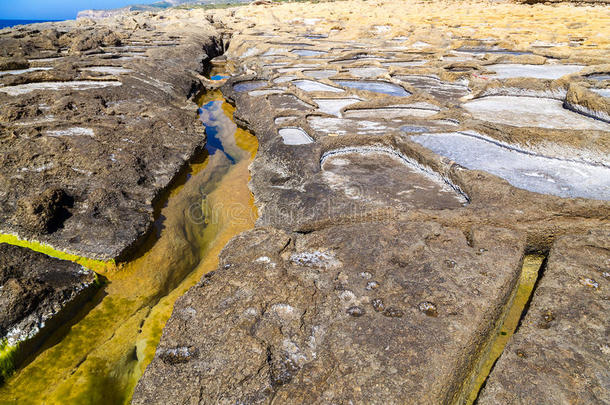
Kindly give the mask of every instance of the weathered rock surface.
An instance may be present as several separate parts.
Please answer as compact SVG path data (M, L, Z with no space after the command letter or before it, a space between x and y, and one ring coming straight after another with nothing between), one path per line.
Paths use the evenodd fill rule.
M479 353L509 297L519 275L524 243L518 235L505 229L483 228L472 231L471 244L460 230L427 223L374 223L340 226L304 235L291 234L271 229L256 229L234 238L222 252L220 269L206 277L177 302L154 359L138 386L133 402L177 404L192 401L199 403L347 403L447 403L455 400L469 388L463 384L477 364Z
M41 330L47 333L54 328L61 317L68 315L64 312L74 311L76 303L85 301L95 289L96 277L94 273L74 263L60 260L23 248L0 243L0 342L9 346L15 346L38 336Z
M580 130L560 131L546 128L504 129L489 122L481 123L451 106L462 101L454 98L437 107L436 115L428 118L391 115L389 105L402 105L417 109L430 108L431 103L422 101L423 94L412 88L414 95L400 101L386 95L354 93L332 98L324 91L306 93L290 87L290 81L277 83L274 78L300 74L293 71L267 75L263 69L260 77L249 76L230 80L222 87L225 93L237 106L236 119L256 134L260 141L259 151L253 164L251 185L260 214L258 224L293 231L308 231L329 225L377 218L428 219L468 229L474 223L491 223L497 226L516 228L526 232L534 248L547 249L550 236L573 230L586 230L581 225L604 226L609 202L577 199L573 197L608 200L610 196L606 160L602 151L608 148L600 132ZM281 96L298 100L305 105L318 106L318 110L304 109L295 103L288 105L275 102ZM349 118L351 113L364 110L373 112L367 119ZM312 118L325 122L328 128L322 131L312 124ZM303 61L286 59L280 66L295 66ZM465 140L471 139L483 145L475 148ZM492 151L499 157L485 160L484 156ZM434 146L446 138L446 145ZM245 61L257 60L248 56Z
M523 250L547 250L558 235L608 227L609 185L603 176L609 165L608 125L602 118L607 105L599 100L606 88L607 40L598 38L593 11L561 5L536 11L522 5L492 4L410 3L407 17L404 2L375 3L348 2L247 8L225 15L225 24L236 32L227 53L214 64L216 74L232 75L221 90L236 107L235 120L258 136L259 149L251 168L251 187L259 213L257 228L234 239L223 251L221 267L178 301L155 357L137 387L133 403L461 403L467 400L482 354L487 352L514 289ZM514 158L497 162L506 172L482 165L461 165L450 156L416 141L418 137L440 137L443 133L470 163L485 155L462 139L473 134ZM582 36L578 41L554 24L569 9ZM481 115L466 107L491 101L492 108ZM531 99L533 106L549 105L540 115L520 105ZM555 173L554 168L568 162L568 170ZM558 29L540 30L545 23ZM489 32L481 26L494 22Z
M441 37L425 43L423 36L395 36L402 23L390 22L379 35L367 36L348 27L334 33L332 11L313 26L292 26L273 31L270 18L253 10L257 23L233 37L224 67L235 74L221 89L237 107L236 120L256 134L261 142L252 170L252 189L260 215L258 224L289 230L310 231L324 226L373 218L432 220L465 228L480 222L526 231L534 249L548 249L552 235L588 229L580 225L604 226L610 193L607 133L610 129L606 122L569 107L577 88L584 88L577 101L590 110L605 111L599 95L589 90L599 75L604 88L602 49L564 54L560 63L550 53L564 45L511 37L483 40L466 33L434 32ZM443 198L400 170L395 163L385 172L391 156L439 181L450 189L463 204L442 204ZM447 138L449 153L429 145ZM473 148L468 134L475 134L483 146ZM323 165L332 163L334 155L342 165L326 170ZM501 68L511 73L508 77L494 77ZM297 11L276 9L298 19ZM484 159L491 150L502 159ZM483 103L486 109L482 116L474 107ZM235 17L226 24L241 26ZM449 26L454 18L443 15Z
M72 254L102 260L123 259L152 226L154 201L192 157L201 151L205 142L204 130L194 114L195 107L189 99L201 86L199 74L205 72L206 60L222 51L222 39L218 31L205 19L194 22L190 28L177 27L177 20L159 20L143 15L123 15L96 23L85 20L52 24L39 24L14 30L0 30L0 53L3 58L2 68L8 70L0 73L0 185L0 232L17 235L20 239L35 240ZM23 71L9 70L29 67Z
M479 398L478 404L598 404L610 402L610 349L608 345L610 298L610 233L593 231L585 235L571 235L562 237L554 244L549 256L547 265L534 293L527 314L492 371Z
M100 259L123 258L151 225L154 200L203 144L203 134L188 98L201 88L208 58L225 50L224 32L234 33L228 53L213 64L217 75L232 75L222 90L237 107L236 120L256 134L261 146L251 167L251 186L259 213L258 228L234 240L224 252L220 269L187 294L175 309L154 361L137 388L135 402L313 402L454 403L466 398L487 342L492 338L515 286L523 250L547 250L557 236L608 228L609 186L604 175L610 166L607 39L599 9L564 5L531 7L510 3L385 1L373 3L351 0L343 2L249 6L237 10L130 13L95 22L88 19L0 31L0 231L39 241L69 252ZM482 148L471 148L473 136L508 155L495 167L481 164ZM437 140L448 136L450 148L465 153L463 160L420 139ZM62 386L94 382L75 373ZM115 370L115 363L100 368L90 361L79 370ZM567 162L578 170L553 170Z

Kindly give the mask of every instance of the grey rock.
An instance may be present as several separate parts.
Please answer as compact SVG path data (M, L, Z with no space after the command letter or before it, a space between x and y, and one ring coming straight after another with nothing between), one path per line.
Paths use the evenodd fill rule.
M200 74L204 72L206 60L222 51L221 35L206 21L201 21L198 32L181 29L175 33L169 25L161 33L136 27L130 30L124 23L126 19L145 24L149 17L135 16L119 16L94 23L86 20L48 24L48 28L25 26L17 37L11 29L0 32L1 69L16 69L30 66L45 66L45 70L0 75L0 151L0 233L13 234L24 240L35 240L65 252L98 260L125 260L138 246L153 224L154 204L192 158L200 155L205 144L204 129L194 113L196 106L190 99L202 86Z
M63 322L69 319L95 291L98 284L96 274L72 262L55 259L28 249L0 243L0 343L18 349L17 355L10 360L4 359L0 368L0 380L29 353L51 332Z

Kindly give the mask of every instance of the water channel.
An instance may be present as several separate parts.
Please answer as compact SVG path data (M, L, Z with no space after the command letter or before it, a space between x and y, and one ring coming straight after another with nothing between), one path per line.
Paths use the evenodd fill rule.
M257 215L247 183L249 179L248 167L257 151L258 143L254 136L236 126L232 119L234 108L224 101L220 91L205 93L199 99L199 116L206 128L207 150L187 168L157 208L156 232L152 232L132 261L97 269L105 280L104 286L70 323L57 330L0 389L0 404L44 403L49 404L84 403L89 404L129 403L136 384L153 357L165 324L171 313L175 301L201 279L202 275L216 268L219 252L233 236L252 227Z

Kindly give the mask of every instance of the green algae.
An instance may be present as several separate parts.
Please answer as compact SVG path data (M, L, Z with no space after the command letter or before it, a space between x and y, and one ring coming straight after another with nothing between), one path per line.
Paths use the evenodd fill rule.
M42 337L46 336L46 332L43 327L34 337L21 341L11 346L6 339L0 341L0 385L11 376L24 360L32 349L38 345ZM103 287L105 283L104 279L100 277L97 273L93 273L95 278L89 288L97 290ZM56 313L55 317L47 321L51 323L58 318L63 320L62 315ZM74 300L67 304L69 307L74 304ZM80 302L78 296L75 300ZM86 296L84 300L89 299ZM64 307L62 311L67 310ZM3 240L4 243L9 243Z
M256 151L258 144L255 137L245 131L235 129L233 137L223 139L236 158L235 165L220 154L206 155L191 166L186 179L167 193L168 200L164 207L159 203L160 235L151 235L133 260L114 267L105 265L100 271L106 282L90 305L82 309L73 323L60 328L51 335L37 353L0 388L0 403L14 404L44 403L49 404L82 403L91 404L114 404L129 403L138 380L153 357L165 324L171 314L174 302L199 280L203 274L217 267L217 257L224 245L235 235L253 226L256 215L252 196L247 186L249 175L248 166ZM225 103L220 111L224 124L231 123L233 109ZM222 100L219 92L205 95L206 99ZM193 214L199 212L204 221Z
M9 345L5 339L0 342L0 383L1 383L12 375L15 369L16 358L18 351L19 345Z

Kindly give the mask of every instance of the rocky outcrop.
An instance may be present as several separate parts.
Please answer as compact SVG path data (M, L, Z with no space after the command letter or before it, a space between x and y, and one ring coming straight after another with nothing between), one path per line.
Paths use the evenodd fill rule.
M106 10L82 10L77 13L77 19L84 19L84 18L96 20L102 19L115 16L120 14L127 13L130 11L128 8L118 8L120 9Z
M583 114L591 116L603 121L610 122L610 102L608 97L600 94L596 94L596 88L592 86L588 88L577 84L575 84L570 86L566 99L565 104L567 107ZM606 66L606 70L610 71L610 66Z
M610 394L607 389L610 384L608 333L608 314L610 310L608 290L610 286L610 233L595 230L585 235L571 235L560 238L553 246L546 267L534 293L527 313L489 377L479 399L478 404L517 404L530 403L547 404L570 403L606 403L610 401Z
M606 136L610 128L605 122L568 110L562 106L572 82L592 86L591 68L566 64L544 64L547 58L511 50L507 44L458 41L444 50L441 58L430 49L404 45L405 55L397 61L395 44L389 40L361 39L359 45L369 44L366 52L354 53L351 42L309 37L296 29L261 45L257 35L245 33L232 41L228 63L243 64L250 69L222 86L224 94L237 106L236 120L256 134L262 144L253 165L251 185L260 214L258 224L293 231L310 231L337 224L382 219L433 220L467 229L478 222L513 228L526 232L532 249L547 250L553 237L589 223L595 228L605 221L608 203L610 190L605 180L609 175ZM456 81L453 65L442 61L446 58L461 58L469 62ZM478 70L491 72L485 81Z
M107 10L83 10L78 12L77 19L82 18L88 18L96 20L110 17L135 11L146 11L157 12L167 8L183 5L190 7L204 5L202 6L209 5L214 6L216 2L210 2L207 0L164 0L151 3L152 4L136 4L122 8ZM223 4L236 4L248 2L248 0L223 0Z
M0 381L2 381L21 360L53 330L72 316L86 300L90 298L98 285L96 274L73 263L52 258L40 253L32 252L31 250L0 243Z
M224 248L218 271L207 276L177 302L154 360L136 389L133 404L154 403L177 404L199 398L198 403L313 403L368 403L372 402L447 403L457 401L470 387L464 383L471 375L498 317L509 300L519 274L524 243L517 234L503 229L489 228L475 229L469 239L459 230L429 223L375 223L340 226L304 235L287 233L270 229L259 229L241 234Z
M106 19L47 24L0 31L0 231L71 253L103 260L125 258L151 228L156 204L184 164L201 150L206 140L189 98L213 81L206 79L209 58L227 50L229 33L233 34L227 54L214 65L216 74L235 76L224 83L223 93L236 106L235 121L252 131L261 143L251 170L251 187L259 214L257 228L234 239L224 250L218 271L206 277L177 304L152 363L133 396L136 403L384 402L463 403L470 392L514 294L524 251L547 251L562 234L576 244L590 228L608 232L609 184L607 38L599 35L605 27L597 9L564 5L531 7L510 3L460 2L459 7L443 2L347 2L271 5L258 1L239 10L122 13ZM194 267L202 250L169 235L159 245L184 252L184 259L155 252L153 261L141 260L121 282L110 284L118 295L99 304L78 332L36 360L18 383L2 392L8 398L29 398L28 382L37 382L36 393L48 392L47 386L61 381L43 401L58 398L77 401L95 391L124 403L142 366L150 359L162 316L149 303L169 308L173 299L160 298ZM576 401L603 398L597 387L605 377L580 332L557 343L571 360L547 356L553 363L577 370L555 376L576 386L583 380L594 389L593 397L579 389L555 392ZM23 296L7 313L27 312L46 289L29 282L8 285ZM589 263L589 257L566 257L567 268L558 262L557 244L548 263L572 274L577 263ZM57 356L64 360L49 385L39 364ZM512 399L497 387L514 385L521 375L514 373L507 382L489 382L490 395ZM214 218L201 218L202 205L188 205L188 213L213 230ZM580 286L599 291L599 279L579 273ZM86 328L99 318L112 324L95 336ZM61 353L76 340L88 348L72 356ZM554 297L571 296L571 283L554 290ZM601 331L604 323L594 310L587 314ZM530 373L533 364L523 375L548 382L552 377ZM558 318L542 312L549 331ZM177 219L176 235L192 233ZM585 329L568 310L571 328ZM231 210L229 222L234 221L244 204ZM590 240L580 250L606 243ZM194 198L207 200L204 186ZM517 335L530 336L526 326ZM536 295L530 310L537 313ZM503 360L513 370L511 356Z
M201 153L205 142L204 130L193 112L195 107L189 99L201 86L199 74L205 70L207 60L222 51L222 38L206 19L193 25L191 30L178 30L167 22L154 33L142 28L154 24L147 16L116 16L96 24L82 21L45 25L0 33L0 46L3 56L14 63L3 62L2 68L9 71L0 72L0 98L3 108L0 114L0 233L16 235L22 240L33 240L74 255L100 260L125 259L152 226L154 203L189 160ZM29 59L27 67L19 63Z

